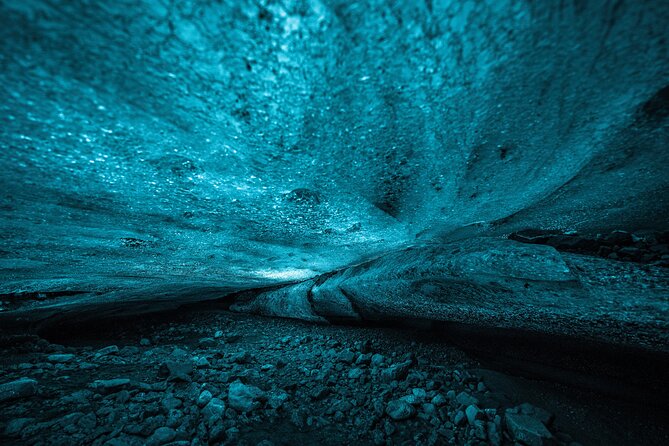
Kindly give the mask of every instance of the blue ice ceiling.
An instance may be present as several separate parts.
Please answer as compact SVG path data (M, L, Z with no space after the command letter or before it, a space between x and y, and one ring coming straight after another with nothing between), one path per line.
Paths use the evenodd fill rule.
M499 234L526 227L594 232L611 229L666 228L669 195L668 104L669 100L668 3L659 1L353 1L144 0L88 1L5 0L0 3L0 228L0 293L59 290L116 291L156 283L249 287L310 277L408 245L438 239L473 223Z

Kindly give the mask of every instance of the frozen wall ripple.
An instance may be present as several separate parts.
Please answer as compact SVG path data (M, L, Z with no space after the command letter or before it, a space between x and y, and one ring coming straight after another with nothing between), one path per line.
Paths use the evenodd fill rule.
M669 4L649 1L570 1L543 5L521 1L318 1L92 1L6 0L1 3L0 49L0 148L1 293L85 290L103 293L153 284L198 282L240 288L308 278L406 246L418 237L440 236L477 221L503 232L524 226L589 231L618 228L666 228L669 173L667 113Z

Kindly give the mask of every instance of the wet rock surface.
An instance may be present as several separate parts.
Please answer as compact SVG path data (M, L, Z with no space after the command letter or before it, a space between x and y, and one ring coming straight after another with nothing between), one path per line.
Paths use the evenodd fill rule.
M637 419L619 420L593 414L587 420L580 415L591 408L569 399L552 398L552 408L542 408L542 395L534 394L530 402L518 399L507 387L501 392L479 372L479 364L457 349L437 343L413 340L410 332L378 328L359 328L313 325L288 320L260 318L219 311L184 315L174 323L158 319L152 323L115 325L88 339L51 343L36 337L23 336L2 343L0 394L13 396L0 401L0 441L4 444L59 445L217 445L371 444L376 445L543 445L606 444L591 440L599 437L609 444L628 444L642 432L654 440L668 434L656 426L640 424ZM188 379L174 379L163 367L168 362L189 363ZM630 429L622 435L613 426L619 422ZM68 356L68 361L53 361L54 355ZM579 390L569 389L569 393L583 397Z

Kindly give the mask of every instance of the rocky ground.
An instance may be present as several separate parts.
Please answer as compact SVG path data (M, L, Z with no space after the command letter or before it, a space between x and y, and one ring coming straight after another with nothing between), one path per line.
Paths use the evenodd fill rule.
M669 231L641 231L634 233L621 230L616 230L606 234L598 234L594 236L586 236L575 233L565 233L558 231L525 230L510 234L510 239L525 243L549 245L561 251L578 253L616 260L649 264L662 267L669 267Z
M547 444L575 446L581 444L561 427L562 420L571 425L570 417L583 418L584 406L567 406L561 415L513 397L507 388L498 389L479 374L479 364L459 350L401 330L315 325L300 322L208 311L183 314L161 319L156 317L132 320L124 324L101 325L95 332L84 326L79 337L64 333L61 339L47 340L33 336L3 336L0 357L0 444L188 445L213 444L277 445L318 444L411 444L422 445L453 444L482 445L521 444L530 446ZM595 433L587 440L601 438L601 444L613 444ZM620 445L629 442L620 436ZM584 421L597 429L597 423Z

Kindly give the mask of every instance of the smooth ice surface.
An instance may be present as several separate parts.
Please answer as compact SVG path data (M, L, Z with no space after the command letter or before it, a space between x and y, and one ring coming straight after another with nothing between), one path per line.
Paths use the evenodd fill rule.
M212 0L194 1L142 0L5 0L0 3L0 229L0 293L76 290L118 293L144 286L197 284L232 289L303 279L421 241L447 238L450 232L474 223L500 233L526 226L590 232L607 229L666 228L669 194L668 108L669 94L669 3L660 1L567 1L563 2L489 1Z
M317 321L419 321L423 323L455 322L480 327L495 327L539 334L560 335L669 352L669 269L559 252L549 246L527 244L481 236L442 244L432 243L392 252L371 261L289 286L270 288L259 294L256 290L238 295L232 309L236 311Z

